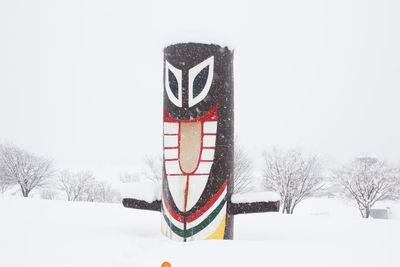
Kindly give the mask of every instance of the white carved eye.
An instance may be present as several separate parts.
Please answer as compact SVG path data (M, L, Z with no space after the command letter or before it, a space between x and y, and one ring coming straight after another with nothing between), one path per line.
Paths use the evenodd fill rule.
M167 61L165 61L166 66L165 69L165 86L168 97L172 103L179 107L182 107L182 71L176 68Z
M213 78L214 62L214 57L212 56L189 70L189 77L188 81L189 93L189 108L195 105L204 99L207 95L210 89L212 82Z

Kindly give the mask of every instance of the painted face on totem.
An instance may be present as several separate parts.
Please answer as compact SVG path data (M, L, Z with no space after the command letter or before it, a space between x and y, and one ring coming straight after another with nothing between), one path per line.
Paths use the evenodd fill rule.
M163 233L172 239L179 240L194 240L211 238L218 239L226 238L231 233L226 233L227 215L227 203L231 188L230 181L232 177L233 149L233 71L232 66L233 54L229 49L214 45L189 43L168 46L164 50L164 170L162 203L163 221L162 227Z

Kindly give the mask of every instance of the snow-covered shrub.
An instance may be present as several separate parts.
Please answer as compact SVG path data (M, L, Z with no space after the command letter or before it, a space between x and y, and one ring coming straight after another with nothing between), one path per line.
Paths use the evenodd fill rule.
M334 171L334 177L339 184L343 186L348 196L356 201L360 212L363 218L369 218L372 206L378 201L388 199L395 199L399 197L400 172L399 169L386 162L373 157L358 157Z
M322 188L323 184L322 171L321 163L317 156L312 154L308 155L299 150L291 149L293 150L281 151L273 148L272 152L264 153L264 159L265 163L263 172L264 184L266 189L278 192L280 194L281 198L282 213L292 214L295 207L303 200L312 196Z

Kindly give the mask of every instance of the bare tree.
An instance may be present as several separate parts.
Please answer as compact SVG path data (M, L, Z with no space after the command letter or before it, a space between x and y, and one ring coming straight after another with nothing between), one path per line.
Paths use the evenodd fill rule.
M112 184L109 183L105 181L100 181L98 187L98 194L97 201L100 202L114 203L118 203L121 201L120 192L114 188L113 188Z
M251 162L247 154L241 146L235 144L234 157L234 188L233 193L235 194L245 192L250 190L250 187L253 180L252 172L253 170Z
M57 193L55 190L47 189L43 190L42 189L40 197L43 199L52 200L56 199Z
M114 188L111 184L105 181L101 181L93 180L89 185L86 191L84 196L86 201L93 202L106 202L111 203L120 202L120 195L119 191Z
M0 145L0 168L5 183L10 185L16 184L20 186L23 196L28 197L30 192L35 188L38 188L44 186L54 173L53 168L53 162L50 160L33 154L12 144Z
M88 172L89 171L72 172L68 170L64 170L59 173L58 177L59 183L59 188L67 194L68 201L76 201L99 202L120 202L120 194L109 182L96 180L92 173Z
M138 182L140 179L140 175L137 173L121 173L123 174L119 174L119 178L122 183L127 183Z
M353 198L356 202L363 218L368 218L372 207L376 202L381 200L398 197L399 181L400 177L398 168L396 168L385 162L372 157L360 157L353 160L349 163L334 171L334 177L345 189L349 197Z
M98 202L98 200L100 192L100 186L99 182L94 179L90 181L89 181L83 193L79 199L79 200L83 201L92 202Z
M146 155L143 160L144 163L143 166L139 172L131 173L124 173L119 175L119 178L122 183L129 183L140 182L141 179L149 180L155 183L161 183L162 179L163 165L163 159L162 155Z
M0 193L3 194L4 194L7 189L8 189L10 185L2 181L0 177Z
M162 179L163 165L163 157L160 155L150 156L152 155L146 155L144 159L145 167L145 168L142 172L142 173L145 178L157 183L160 183Z
M64 170L58 173L58 177L59 185L59 189L65 192L67 196L68 201L74 201L83 200L84 196L88 191L94 179L93 175L89 171L72 172L68 170Z
M264 153L265 164L263 172L265 187L270 190L273 190L279 193L281 197L282 209L282 213L292 214L296 206L303 200L311 196L322 188L321 163L316 155L307 155L299 150L295 150L281 151L273 148L273 151L268 153Z
M3 172L1 168L1 165L0 168L0 193L3 194L4 194L4 193L11 185L7 180L5 176L6 175L1 172Z

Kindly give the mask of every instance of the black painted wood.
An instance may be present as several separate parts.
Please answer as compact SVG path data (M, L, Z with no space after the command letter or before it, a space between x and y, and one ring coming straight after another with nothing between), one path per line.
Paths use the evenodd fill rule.
M277 212L279 211L280 203L279 201L274 202L270 201L272 202L262 202L242 203L230 203L230 208L229 210L230 214L234 215L239 214L253 213L270 212Z
M130 198L124 198L122 201L124 207L138 209L146 210L159 211L160 213L161 209L161 200L157 200L150 203L143 200L139 200Z

